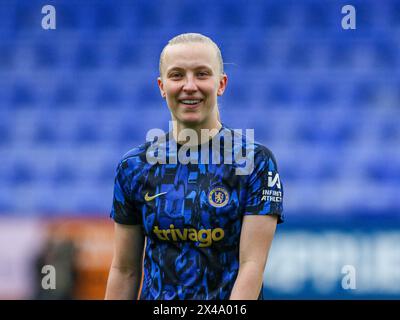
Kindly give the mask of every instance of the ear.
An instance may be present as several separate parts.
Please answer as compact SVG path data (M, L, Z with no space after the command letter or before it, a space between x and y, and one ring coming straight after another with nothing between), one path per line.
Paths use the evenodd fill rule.
M159 77L158 76L157 81L159 88L161 96L165 99L166 95L165 91L164 91L162 79L163 78Z
M218 96L222 96L225 90L227 85L228 79L227 75L224 73L220 78L218 86L217 94Z

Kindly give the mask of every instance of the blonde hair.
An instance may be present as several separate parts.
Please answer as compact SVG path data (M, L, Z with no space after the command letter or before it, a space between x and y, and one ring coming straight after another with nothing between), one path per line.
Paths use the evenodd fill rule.
M165 53L166 47L177 44L196 43L203 43L210 44L215 50L218 60L220 76L224 74L223 61L221 52L219 48L215 42L208 37L203 35L199 33L185 33L177 36L169 40L167 44L163 49L160 55L159 64L159 72L162 77L162 70ZM217 116L219 121L221 121L220 118L219 108L217 104Z
M159 69L160 77L162 74L162 68L164 59L165 51L168 46L177 44L194 43L205 43L209 44L214 48L216 52L219 65L219 70L221 75L224 74L223 61L221 52L219 48L215 42L208 37L198 33L185 33L177 36L168 41L168 43L163 49L160 55L159 65Z

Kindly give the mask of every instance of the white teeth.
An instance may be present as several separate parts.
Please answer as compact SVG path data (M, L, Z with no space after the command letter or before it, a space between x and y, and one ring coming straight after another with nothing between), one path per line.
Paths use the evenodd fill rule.
M181 102L185 104L188 104L193 105L198 103L202 100L182 100Z

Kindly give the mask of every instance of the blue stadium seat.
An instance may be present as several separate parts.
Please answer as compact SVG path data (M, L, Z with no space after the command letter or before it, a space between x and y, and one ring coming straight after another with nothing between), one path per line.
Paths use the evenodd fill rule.
M143 108L147 108L150 106L157 105L161 105L162 101L159 90L155 85L155 84L152 86L147 83L144 83L146 84L140 86L136 91L135 96L136 94L136 103L135 107L139 108L139 110Z
M247 22L249 18L247 15L248 9L248 3L244 1L234 1L224 0L218 2L217 8L218 12L217 23L218 27L225 28L239 28L244 26Z
M271 3L265 2L264 6L259 9L263 11L261 20L263 28L274 29L285 29L289 23L288 18L289 6L291 6L287 3L282 2L278 4L279 3Z
M281 160L279 166L280 174L281 178L284 183L289 185L293 183L302 179L302 176L299 170L297 170L293 164L289 163L285 163Z
M119 48L117 55L117 62L116 62L118 67L130 67L139 66L141 62L141 50L140 46L134 43L123 43Z
M69 82L65 83L66 82L61 82L55 89L53 94L51 98L51 103L53 107L58 108L67 107L69 108L78 104L78 100L77 93L80 87Z
M35 48L35 62L37 67L40 68L55 68L59 62L60 58L57 51L58 47L53 44L49 43L39 43Z
M113 184L115 173L116 164L111 162L106 162L100 166L98 171L93 179L95 181L101 185L109 186Z
M400 127L398 121L398 119L389 118L384 121L380 127L379 134L379 138L381 139L382 143L383 144L387 143L396 142L396 141L400 144Z
M163 4L160 2L156 5L147 1L139 0L141 1L135 1L135 5L133 9L133 13L135 16L135 24L136 28L145 30L148 29L152 29L159 28L161 24L163 19L161 9Z
M105 31L109 32L111 28L112 29L119 27L119 10L123 10L117 7L114 3L111 2L107 3L101 3L94 8L95 12L95 28L100 31Z
M78 26L79 28L80 21L79 10L80 7L78 2L75 3L75 5L71 5L70 1L66 1L63 3L57 3L56 7L57 17L57 24L59 28L66 29L77 30Z
M182 28L203 28L204 24L208 24L211 22L213 15L213 6L209 6L209 4L205 1L198 1L196 7L189 3L185 2L179 3L179 6L177 6L178 13L177 16L177 27ZM203 14L198 10L199 7L203 8L203 12L207 12L207 19L205 19Z
M38 26L38 16L41 12L41 6L36 2L26 2L20 1L16 3L14 13L14 27L17 32L29 31Z
M373 20L374 22L374 15L378 13L376 9L375 11L374 1L369 1L357 0L350 4L352 5L356 8L357 20L356 19L357 25L357 29L359 29L365 32L366 31L370 30L374 25Z
M73 135L73 139L74 141L77 145L81 145L92 144L100 141L101 137L101 134L98 127L94 124L84 123L79 125L75 128Z
M341 169L341 162L337 155L333 154L332 153L330 157L323 157L314 168L312 177L319 183L324 183L328 181L335 181L337 178ZM308 175L307 178L309 177Z
M288 68L308 68L310 67L312 63L310 50L309 45L306 44L308 43L303 43L299 42L301 43L293 43L292 45L289 49L287 53L286 60L286 64Z
M257 42L249 42L246 46L243 56L242 61L246 64L243 64L247 66L260 68L261 67L265 64L269 57L268 56L268 51L265 45L260 41L255 41Z
M3 215L8 215L13 212L15 208L15 204L13 202L13 194L11 188L7 187L3 184L3 185L0 189L0 217Z
M3 70L3 71L8 70L12 70L14 66L15 62L15 47L12 42L8 42L0 44L0 71Z
M391 161L391 159L385 159L376 159L370 162L366 169L366 174L369 179L375 183L381 183L390 182L397 183L400 179L400 162Z
M35 177L32 168L30 167L28 162L17 162L10 168L10 172L9 181L12 186L18 185L22 185L27 184L33 181Z
M331 23L330 13L337 11L337 8L328 2L322 3L318 1L309 1L303 8L302 15L303 13L304 26L306 30L312 31L325 32ZM336 20L337 18L334 14Z
M118 132L116 133L117 141L122 145L127 147L124 148L131 148L136 146L144 142L145 132L147 131L142 130L139 126L143 124L146 120L149 121L148 119L132 119L132 121L127 121L119 124Z
M105 83L101 85L100 85L97 92L96 103L97 106L102 107L114 107L114 108L121 102L122 96L121 98L121 93L118 87L119 86L114 85L111 83Z
M230 82L229 86L224 94L223 98L221 100L225 102L225 105L229 108L243 108L248 107L249 101L249 94L247 89L246 88L249 84L245 83L240 84L236 82Z
M353 107L358 108L362 108L369 105L375 105L376 101L376 91L377 85L378 84L373 81L366 81L364 80L354 86L354 90L351 97L351 103Z
M329 64L331 68L339 69L341 68L345 69L349 71L351 67L354 62L354 57L352 53L352 47L351 43L344 41L340 41L336 42L332 42L330 46L330 50L328 52L329 57L328 58Z
M60 185L64 186L74 184L78 181L77 172L77 168L73 165L70 163L62 163L57 165L55 172L52 178L52 184L55 186Z
M391 1L388 5L390 6L389 13L390 11L390 16L389 18L391 22L391 24L398 28L400 28L400 15L398 14L400 11L400 1L396 0L398 1Z
M315 126L310 126L308 122L304 121L303 122L299 124L296 128L295 135L296 139L302 144L316 144L320 138L320 134L319 129Z
M292 104L293 101L292 96L292 87L291 87L286 83L282 82L282 83L278 82L271 85L268 85L266 89L267 93L267 95L266 93L267 101L273 104L284 105L288 105Z
M33 142L38 145L44 145L42 144L49 145L55 145L59 140L59 136L57 130L57 128L48 121L43 121L36 129L33 135Z
M14 86L12 90L11 100L11 104L16 107L19 108L23 108L27 107L29 108L34 107L34 106L36 102L36 97L35 92L33 87L33 83L30 84L26 83L19 83Z
M391 41L382 41L376 42L374 45L375 61L375 66L378 68L387 68L391 70L395 68L400 64L400 60L398 58L398 54L396 48L396 44L392 42L393 43L389 42L394 40L389 40Z
M10 145L15 141L12 141L11 126L6 123L0 123L0 147Z
M75 65L78 70L93 69L91 70L96 69L100 66L100 62L98 54L98 49L95 45L83 44L78 47L78 48L75 59Z
M332 103L334 101L334 97L335 91L334 86L333 86L326 83L322 84L317 84L313 87L309 89L312 89L306 94L305 99L307 104L317 108L323 107L328 104Z
M225 72L229 74L230 76L231 72L236 71L241 64L242 60L244 56L243 49L244 51L245 47L242 42L236 41L229 41L221 46L221 51L224 62L224 66Z

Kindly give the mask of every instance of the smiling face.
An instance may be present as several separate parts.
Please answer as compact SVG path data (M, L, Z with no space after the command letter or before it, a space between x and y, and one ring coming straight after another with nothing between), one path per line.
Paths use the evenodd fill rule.
M158 83L162 97L165 97L173 119L184 126L187 127L215 128L219 123L218 118L217 96L221 96L226 88L227 80L227 76L221 74L221 70L217 56L216 50L211 44L205 43L192 42L170 45L166 47L163 57L161 75L158 79Z

